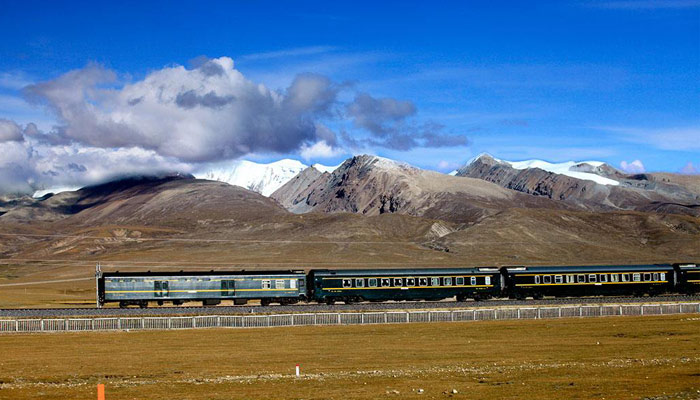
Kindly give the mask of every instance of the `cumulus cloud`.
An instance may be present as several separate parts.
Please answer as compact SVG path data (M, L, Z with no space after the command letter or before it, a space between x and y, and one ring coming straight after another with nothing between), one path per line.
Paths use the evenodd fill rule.
M620 166L623 171L632 174L644 173L645 172L645 168L642 162L642 161L637 159L631 162L621 161Z
M199 60L191 70L181 66L169 67L152 72L142 80L124 85L118 88L110 87L117 75L96 64L69 72L53 80L29 86L25 90L26 97L34 102L46 104L58 116L59 126L42 138L52 143L76 143L99 148L137 147L153 151L164 157L173 157L186 162L207 162L235 158L253 152L292 152L321 139L334 145L335 137L326 130L317 136L316 121L320 116L328 115L336 101L338 89L328 78L311 74L299 75L285 91L280 93L246 79L234 66L232 58L223 57L216 59Z
M329 145L326 141L322 140L322 141L317 142L310 146L306 145L303 145L300 151L300 155L306 160L321 158L321 159L334 157L344 153L344 151L338 148L335 148Z
M235 68L232 59L197 57L187 67L174 65L150 72L142 79L130 80L98 64L67 72L53 79L24 86L22 92L27 102L44 107L55 116L55 125L49 130L40 130L34 122L22 126L11 120L0 118L0 193L15 192L27 193L54 187L78 187L132 174L156 174L172 172L191 172L206 164L234 159L250 154L298 154L306 160L335 157L345 153L348 146L355 148L382 147L407 151L416 147L441 147L466 145L466 137L444 133L444 127L436 122L416 122L417 107L411 102L387 98L376 98L366 93L358 93L350 102L339 100L341 91L352 90L351 85L335 82L322 75L306 73L297 75L285 89L275 90L251 81ZM328 125L349 128L350 122L355 127L349 132L344 130L338 135Z
M24 139L22 129L18 124L13 121L5 119L0 118L0 142L21 141Z
M347 144L352 147L359 147L363 145L376 146L406 151L418 147L435 147L464 146L468 144L466 136L445 134L443 125L433 122L418 124L408 119L416 114L416 107L411 101L402 101L390 98L375 98L366 93L360 93L355 98L353 102L347 105L346 112L351 118L354 125L369 132L371 136L365 140L351 139L347 133L343 135Z

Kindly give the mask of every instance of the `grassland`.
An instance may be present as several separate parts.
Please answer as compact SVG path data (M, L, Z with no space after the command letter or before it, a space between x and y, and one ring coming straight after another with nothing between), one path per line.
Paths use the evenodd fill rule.
M679 316L519 321L491 321L460 323L359 326L304 327L238 330L229 329L172 331L14 335L0 336L0 399L94 399L96 383L106 383L108 399L236 399L249 398L282 399L462 398L535 399L696 399L700 397L700 319L695 316ZM295 363L301 363L303 375L299 380L293 376Z

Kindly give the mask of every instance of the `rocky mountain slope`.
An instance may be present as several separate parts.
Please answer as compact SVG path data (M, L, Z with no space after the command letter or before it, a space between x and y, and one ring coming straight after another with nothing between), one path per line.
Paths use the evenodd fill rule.
M603 163L568 163L558 165L559 169L547 168L547 163L512 163L499 160L487 155L481 155L457 171L457 176L479 179L497 184L502 187L534 196L547 198L573 205L579 208L598 211L621 210L632 210L695 215L700 215L700 194L690 186L661 176L657 178L652 174L627 175ZM561 170L564 165L567 170Z
M567 207L547 199L524 195L481 180L456 177L413 167L409 165L379 157L363 155L348 159L330 175L307 172L282 186L270 196L292 212L307 212L312 211L328 213L347 212L369 215L396 213L461 222L474 222L483 217L511 207L558 208Z

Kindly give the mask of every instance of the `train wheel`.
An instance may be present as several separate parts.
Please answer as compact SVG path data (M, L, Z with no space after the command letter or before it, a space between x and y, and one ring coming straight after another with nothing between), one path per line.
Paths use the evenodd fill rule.
M119 304L119 308L127 308L128 304L125 302L124 301L120 301Z
M148 302L146 301L141 301L143 302L139 302L139 307L143 309L147 308L148 306Z
M328 305L331 305L335 304L335 299L330 297L325 299L325 303Z
M272 303L271 302L269 299L261 299L261 306L268 306Z

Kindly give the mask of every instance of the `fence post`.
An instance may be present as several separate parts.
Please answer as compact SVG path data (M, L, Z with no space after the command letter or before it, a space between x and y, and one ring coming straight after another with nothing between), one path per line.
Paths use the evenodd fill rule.
M19 332L19 321L17 320L15 320L15 331L18 332Z
M517 319L521 319L521 309L519 308L517 308Z
M315 312L313 318L313 323L314 325L318 325L317 320L317 315Z
M168 329L172 329L172 318L170 315L168 318Z
M388 323L388 316L387 312L384 312L384 322L385 324Z
M603 306L601 306L603 305L599 306L599 316L603 316Z
M560 305L558 308L558 317L561 318L562 314L561 316L562 312L561 307Z
M623 315L622 306L623 305L619 305L619 315L621 316Z
M192 324L193 328L196 328L196 317L192 317Z
M271 319L270 315L267 315L266 319L267 327L270 327L271 325Z
M365 322L365 313L363 313L365 312L361 313L361 324L364 324Z
M410 322L409 319L409 313L407 312L405 312L406 316L406 321L407 323Z
M341 323L341 316L339 312L337 314L337 322L339 326Z
M117 322L117 327L120 331L121 329L121 318L118 318L117 320L118 324Z
M64 319L64 328L67 332L69 330L69 326L68 319Z
M450 321L453 322L454 322L454 310L451 310L450 313Z
M41 324L40 322L41 328L42 333L44 330L45 332L45 326L44 319L41 319Z
M644 315L644 305L640 305L640 315Z
M537 319L541 319L541 314L539 306L537 309Z
M663 305L661 304L659 304L660 312L661 316L663 313Z
M579 316L582 317L582 307L583 306L579 305Z

